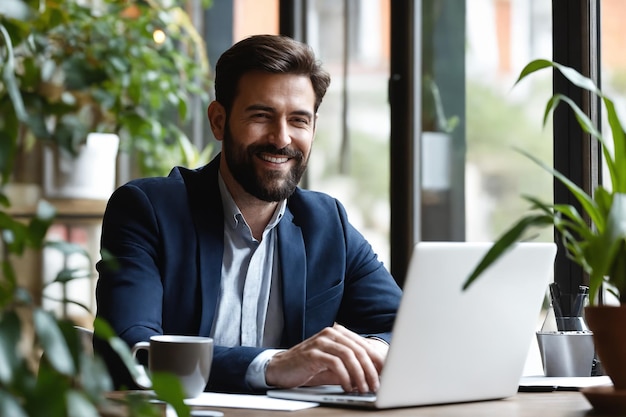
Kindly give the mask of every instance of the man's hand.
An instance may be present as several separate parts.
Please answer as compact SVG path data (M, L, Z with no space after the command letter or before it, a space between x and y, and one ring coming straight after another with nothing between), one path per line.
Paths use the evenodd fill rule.
M379 377L387 351L387 344L374 339L366 339L336 323L333 327L328 327L306 340L286 351L276 354L269 363L265 375L267 385L288 388L307 385L340 384L345 391L374 392L378 390L379 384Z

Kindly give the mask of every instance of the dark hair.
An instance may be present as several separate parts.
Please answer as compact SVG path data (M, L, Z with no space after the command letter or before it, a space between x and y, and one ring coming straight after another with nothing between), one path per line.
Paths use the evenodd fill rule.
M231 109L232 104L236 95L239 81L244 74L254 71L273 73L298 74L307 75L311 80L316 98L314 111L317 111L330 83L330 76L316 59L311 47L285 36L273 35L255 35L238 42L221 55L216 64L215 82L215 91L216 101L223 105L228 113Z

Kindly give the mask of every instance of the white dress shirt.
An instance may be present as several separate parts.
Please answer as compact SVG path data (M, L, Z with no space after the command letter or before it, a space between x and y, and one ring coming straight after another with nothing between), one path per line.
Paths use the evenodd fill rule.
M277 207L272 218L266 227L260 241L255 239L241 212L235 203L222 178L219 174L218 181L224 209L224 252L222 266L220 292L211 334L216 345L227 346L279 346L284 325L281 284L281 275L278 259L276 227L285 212L286 200L282 201ZM249 383L256 388L266 388L265 377L265 368L272 356L281 350L270 349L257 356L248 369L246 376Z

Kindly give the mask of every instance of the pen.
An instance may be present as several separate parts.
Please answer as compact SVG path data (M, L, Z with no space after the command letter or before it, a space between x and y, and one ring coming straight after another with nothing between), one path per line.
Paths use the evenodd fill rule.
M575 299L573 312L573 316L579 317L582 316L584 305L586 299L588 295L589 286L580 285Z
M560 291L557 283L554 282L549 285L551 300L555 316L558 318L563 316L560 300Z

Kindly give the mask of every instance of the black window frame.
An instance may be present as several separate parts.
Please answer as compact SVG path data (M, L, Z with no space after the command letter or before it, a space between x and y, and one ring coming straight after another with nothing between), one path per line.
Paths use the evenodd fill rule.
M600 85L600 0L552 0L553 61L574 68ZM572 111L566 106L559 106L554 113L553 122L554 139L553 158L554 168L564 174L589 194L602 181L601 158L601 150L597 141L582 131ZM556 241L558 248L554 273L554 279L564 293L576 293L579 285L588 285L588 275L576 264L567 258L565 249L557 237ZM553 92L564 94L573 99L596 124L600 127L600 99L592 100L590 94L571 84L558 72L554 72L553 79ZM582 213L580 205L563 184L554 180L554 204L571 204Z

